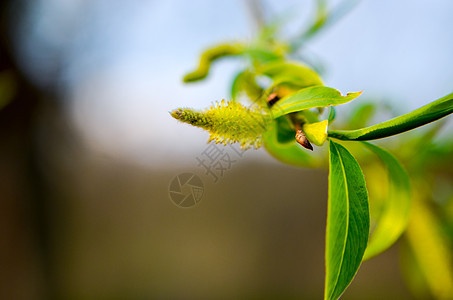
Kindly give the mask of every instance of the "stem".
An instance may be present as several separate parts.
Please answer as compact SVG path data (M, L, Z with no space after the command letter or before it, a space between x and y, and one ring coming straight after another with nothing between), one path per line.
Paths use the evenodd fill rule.
M405 132L437 120L453 113L453 92L433 102L411 112L392 119L369 127L355 130L336 130L328 131L328 136L342 140L372 140L384 138Z
M265 26L264 9L261 1L259 0L244 0L245 4L251 16L256 30L259 31Z

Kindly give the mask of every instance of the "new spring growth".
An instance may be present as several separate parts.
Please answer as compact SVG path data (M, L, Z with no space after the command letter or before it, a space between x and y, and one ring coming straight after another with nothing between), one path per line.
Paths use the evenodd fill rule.
M223 100L220 102L216 102L213 106L203 111L197 111L187 108L180 108L171 112L172 117L178 120L204 129L210 131L210 136L209 141L214 141L225 145L228 143L240 143L242 149L247 149L251 147L258 148L261 146L261 136L266 131L271 120L270 117L257 110L247 108L235 101L227 102Z
M211 65L214 61L223 57L239 55L243 50L243 46L239 44L223 44L208 49L203 53L200 59L199 64L196 70L195 70L190 73L186 74L183 80L185 82L191 82L198 81L204 79L208 75Z

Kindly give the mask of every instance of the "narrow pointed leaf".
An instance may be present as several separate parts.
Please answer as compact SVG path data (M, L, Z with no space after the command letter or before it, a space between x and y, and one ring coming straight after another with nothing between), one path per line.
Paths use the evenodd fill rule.
M329 131L328 136L342 140L359 140L361 141L379 139L402 133L427 124L442 118L452 113L453 113L453 93L452 93L411 112L372 126L354 130L337 130Z
M328 201L328 210L326 236L326 268L325 295L324 299L329 300L334 299L338 299L351 282L359 268L368 241L370 221L369 216L368 196L363 174L355 158L342 146L330 140L329 194Z
M346 103L358 97L362 92L349 93L345 96L342 96L338 90L323 86L314 86L312 87L305 88L295 93L281 99L272 107L271 112L272 117L276 118L280 116L294 112L300 111L317 107L327 107L331 105L338 105Z
M385 205L377 222L377 226L372 234L364 256L364 260L371 258L384 251L394 244L405 230L409 221L411 202L410 180L408 175L402 166L394 156L385 150L375 145L364 142L363 144L377 155L386 167L388 172L389 186L389 193L385 201Z
M318 85L323 85L322 81L318 74L306 65L299 62L276 61L268 63L263 66L258 70L260 73L269 77L276 83L281 82L288 82L294 84L300 88L298 89Z

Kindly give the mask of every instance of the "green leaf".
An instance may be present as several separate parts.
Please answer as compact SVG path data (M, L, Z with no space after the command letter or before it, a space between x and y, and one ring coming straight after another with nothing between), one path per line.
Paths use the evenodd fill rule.
M295 93L280 99L270 110L273 118L276 118L280 116L294 112L300 111L317 107L326 107L332 105L338 105L346 103L358 97L363 92L348 93L347 96L342 96L338 90L329 87L321 86L312 86L314 87L305 88Z
M240 72L234 77L233 82L231 86L231 92L230 90L231 97L234 101L235 100L238 98L240 93L244 90L244 82L246 81L247 71L244 71Z
M242 54L243 54L250 57L251 59L261 63L265 63L273 61L280 61L283 57L279 54L265 49L255 48L248 48L244 50Z
M297 86L299 89L311 86L318 85L323 85L322 81L318 74L307 66L299 62L290 62L277 61L266 64L257 70L258 72L271 78L274 82L274 84L283 82L290 83Z
M286 116L282 116L282 117L275 119L276 124L277 132L276 138L278 143L283 144L294 142L295 140L296 131L294 127Z
M322 146L325 142L327 139L327 134L328 120L324 120L324 121L312 123L307 123L303 125L303 130L305 134L309 141L317 146Z
M328 121L329 125L335 120L336 116L336 111L334 106L330 106L329 114L328 117Z
M364 255L364 261L384 251L394 244L405 230L409 221L411 204L411 193L409 176L402 166L394 156L385 150L375 145L366 142L362 142L366 147L377 155L387 168L389 178L389 193L380 216L377 222L377 226L370 238L370 241Z
M413 205L410 222L405 236L411 248L425 280L430 289L434 299L451 299L453 292L453 258L451 248L448 242L450 236L445 230L445 224L440 221L438 216L426 202L431 196L425 180L417 181L420 193L414 195Z
M295 132L292 136L292 140L285 143L279 141L279 131L278 124L277 120L274 120L269 127L267 131L262 137L263 144L268 153L277 159L285 163L296 166L307 167L313 167L317 166L317 162L313 156L307 153L295 140Z
M363 174L355 158L342 146L330 140L329 192L326 237L326 270L325 293L324 299L338 299L351 282L359 268L368 241L370 221L369 216L368 196Z
M453 93L452 93L443 97L409 113L400 116L392 119L372 126L354 130L341 130L329 131L328 135L331 137L343 140L371 140L383 138L402 133L427 124L453 113Z
M254 74L248 71L243 71L238 73L234 79L231 89L231 95L233 100L237 100L237 99L242 91L245 91L247 95L251 100L255 101L260 98L263 92L262 88L256 83L255 79Z

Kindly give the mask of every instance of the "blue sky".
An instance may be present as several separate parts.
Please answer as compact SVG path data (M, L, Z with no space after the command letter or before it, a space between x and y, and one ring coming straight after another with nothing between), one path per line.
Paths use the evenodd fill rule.
M38 84L56 86L64 99L69 116L90 147L102 153L128 159L151 166L157 166L171 162L178 164L193 161L206 145L207 134L201 130L177 122L169 116L168 111L180 106L203 108L214 102L228 97L231 79L241 66L240 61L223 61L216 65L206 82L183 86L181 79L184 73L194 67L199 53L202 49L218 42L233 40L250 40L255 30L244 1L185 1L181 1L38 0L32 2L28 20L20 29L18 44L21 61L29 74ZM355 9L337 24L316 39L308 47L308 51L323 60L328 70L324 78L326 84L343 92L364 90L364 96L394 100L402 111L408 111L451 92L453 80L452 56L453 50L452 20L453 1L422 1L363 0ZM313 7L312 1L263 1L270 15L286 13L291 17L288 32L294 32L307 22ZM51 76L56 60L60 63L57 80ZM265 157L258 153L248 156Z

